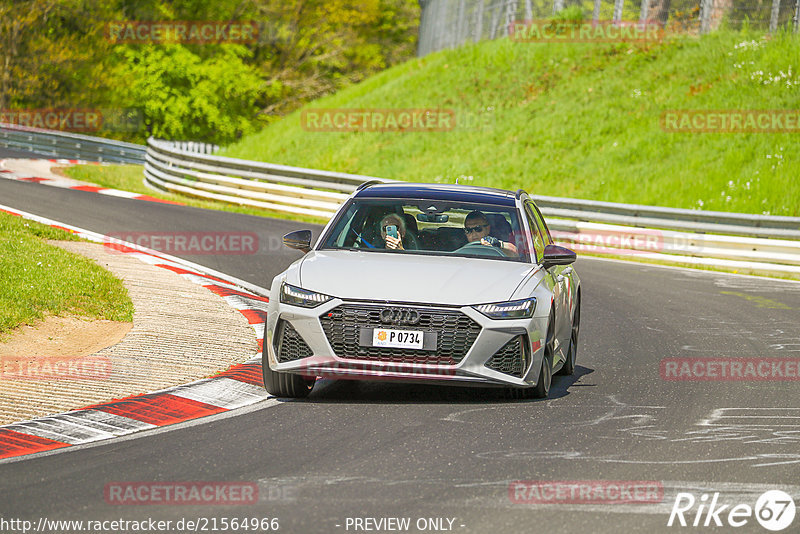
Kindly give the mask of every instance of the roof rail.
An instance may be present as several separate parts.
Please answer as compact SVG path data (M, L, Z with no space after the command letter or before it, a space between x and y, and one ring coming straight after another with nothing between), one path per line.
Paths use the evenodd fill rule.
M356 191L360 191L363 189L365 189L370 186L384 183L383 181L379 180L369 180L357 186Z
M527 194L527 192L522 189L518 189L515 194L515 198L518 199L520 199L522 195L523 194Z

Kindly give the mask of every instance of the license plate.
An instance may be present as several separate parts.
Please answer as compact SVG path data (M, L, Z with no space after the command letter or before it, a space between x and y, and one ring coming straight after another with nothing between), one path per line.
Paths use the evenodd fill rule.
M373 330L372 343L374 347L402 348L411 349L423 349L424 336L423 331L384 329L376 328Z

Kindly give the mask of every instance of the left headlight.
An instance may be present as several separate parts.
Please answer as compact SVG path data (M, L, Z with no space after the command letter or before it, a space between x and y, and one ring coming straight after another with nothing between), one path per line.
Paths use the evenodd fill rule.
M536 306L536 298L532 298L513 301L479 305L472 307L476 310L486 316L493 319L520 319L532 317Z
M332 299L333 297L307 290L283 282L281 286L280 293L280 302L286 304L307 308L314 308Z

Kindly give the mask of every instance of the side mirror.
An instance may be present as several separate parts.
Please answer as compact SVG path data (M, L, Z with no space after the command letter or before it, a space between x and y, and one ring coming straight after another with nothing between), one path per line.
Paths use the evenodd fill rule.
M545 247L542 262L543 266L547 269L553 266L560 265L566 265L574 263L576 261L577 257L575 252L567 248L551 244Z
M304 252L309 252L311 249L311 244L312 234L311 230L298 230L284 235L283 240L284 245L290 248L300 250Z

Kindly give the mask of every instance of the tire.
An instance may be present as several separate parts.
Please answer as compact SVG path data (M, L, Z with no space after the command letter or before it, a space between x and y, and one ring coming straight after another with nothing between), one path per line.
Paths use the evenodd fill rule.
M270 369L267 353L266 343L262 352L262 369L264 386L268 393L276 397L289 398L303 398L307 397L313 388L316 378L312 379L308 379L302 376L294 374L277 372Z
M539 398L545 398L549 395L549 391L552 383L553 372L552 372L554 353L554 343L555 341L553 313L551 313L548 325L545 348L545 353L543 358L539 376L536 386L525 388L509 388L507 391L510 398L516 399Z
M580 323L580 298L578 298L573 316L571 331L571 336L567 359L562 367L557 374L560 375L573 375L575 370L579 335Z

